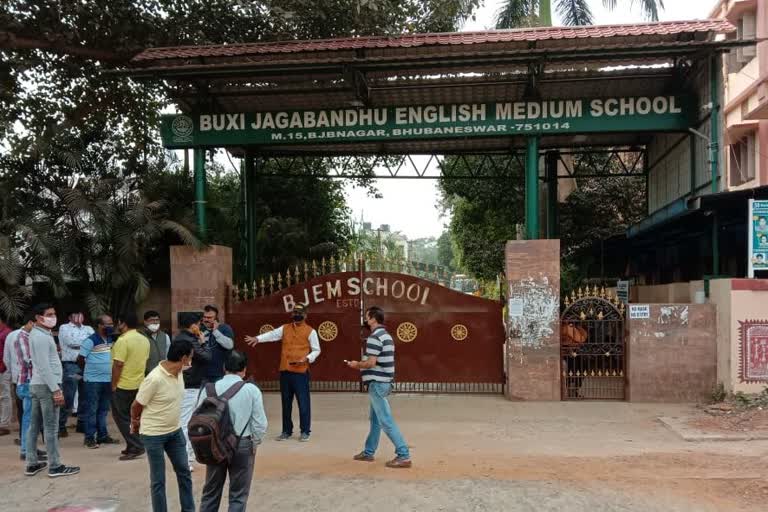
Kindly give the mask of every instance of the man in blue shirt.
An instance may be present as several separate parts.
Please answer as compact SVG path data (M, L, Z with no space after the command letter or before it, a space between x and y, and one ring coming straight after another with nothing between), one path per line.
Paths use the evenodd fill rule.
M110 409L112 393L111 389L112 371L111 349L113 342L113 335L114 325L112 317L108 315L103 315L98 319L96 332L81 343L78 360L78 364L85 370L83 374L86 408L85 434L84 445L89 448L97 448L102 444L118 444L119 442L110 437L107 430L107 416Z
M218 318L219 312L218 308L213 305L205 305L204 312L200 328L205 338L207 347L211 350L211 360L207 363L203 377L205 382L216 382L224 376L224 364L226 359L230 352L234 347L234 333L231 327L224 323L220 323Z

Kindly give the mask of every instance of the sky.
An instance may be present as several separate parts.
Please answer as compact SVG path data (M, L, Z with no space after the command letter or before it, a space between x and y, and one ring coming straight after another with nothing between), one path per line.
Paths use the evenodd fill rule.
M365 190L347 185L345 189L348 203L356 220L362 218L367 222L371 222L374 228L382 224L390 224L392 231L400 231L411 239L431 236L438 237L449 222L449 218L441 217L441 210L437 204L439 197L436 180L379 179L375 184L383 197L379 200L368 196ZM708 17L715 5L717 0L664 0L665 9L660 12L660 20L665 21L699 19ZM639 8L627 9L627 5L631 4L633 0L618 0L618 8L612 12L604 8L602 0L588 0L596 24L610 24L633 23L644 21ZM476 20L467 22L462 30L469 31L492 29L494 25L494 16L503 0L486 0L484 5L477 12ZM560 25L557 14L553 13L555 25Z

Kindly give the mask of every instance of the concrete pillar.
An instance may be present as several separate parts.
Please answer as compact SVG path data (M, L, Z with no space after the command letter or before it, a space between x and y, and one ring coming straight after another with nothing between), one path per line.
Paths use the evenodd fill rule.
M507 380L506 395L509 400L560 400L560 330L559 325L560 309L560 240L524 240L506 242L505 261L508 289L507 322L510 332L506 355Z
M178 330L178 312L201 312L203 307L208 304L213 304L217 306L220 312L219 319L223 321L226 315L227 303L227 289L232 283L232 250L228 247L214 245L203 251L198 251L189 246L174 246L170 247L171 285L171 318L173 334Z

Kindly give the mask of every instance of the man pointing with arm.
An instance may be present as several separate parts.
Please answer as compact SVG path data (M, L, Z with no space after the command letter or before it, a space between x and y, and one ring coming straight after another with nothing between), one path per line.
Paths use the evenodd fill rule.
M250 346L254 346L258 343L281 341L282 345L280 361L280 386L282 401L282 433L277 438L278 442L289 439L293 432L292 411L293 399L295 395L299 406L301 435L299 440L303 442L309 441L311 430L310 380L309 367L321 353L317 332L305 322L306 316L306 307L302 304L296 304L291 313L291 323L286 324L270 332L257 336L246 336L246 341Z

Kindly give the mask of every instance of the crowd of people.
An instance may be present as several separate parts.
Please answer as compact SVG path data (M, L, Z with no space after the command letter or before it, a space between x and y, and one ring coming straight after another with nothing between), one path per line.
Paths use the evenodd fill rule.
M68 419L77 416L76 431L83 434L83 446L92 450L106 444L121 444L108 431L109 411L125 443L118 460L129 461L146 455L149 465L152 508L157 512L166 510L165 460L167 456L176 474L182 511L195 511L191 474L200 459L206 464L206 476L199 511L218 511L226 481L229 476L229 511L245 510L254 469L256 447L261 443L268 427L260 389L246 380L247 355L234 349L235 334L230 326L219 321L219 310L213 305L204 306L202 314L186 313L179 314L179 332L172 338L162 330L158 311L145 311L141 325L135 312L99 315L89 327L82 312L70 312L67 323L59 327L56 341L57 311L51 304L35 305L15 330L0 319L0 436L10 434L11 402L15 400L19 425L18 447L26 476L33 476L47 469L50 478L77 475L81 468L62 463L58 439L68 436ZM370 431L362 450L353 460L373 462L382 429L394 444L396 457L386 463L389 468L411 467L409 449L393 418L388 400L395 371L394 342L384 327L384 311L372 306L365 314L370 332L361 361L344 361L350 368L359 369L370 396ZM321 354L317 332L306 323L307 307L298 303L291 313L290 321L271 332L245 338L247 345L280 341L282 346L279 370L282 400L282 430L276 440L284 441L293 437L292 404L297 399L300 413L300 441L309 442L311 417L309 367ZM46 450L37 449L41 434Z

